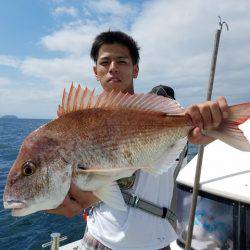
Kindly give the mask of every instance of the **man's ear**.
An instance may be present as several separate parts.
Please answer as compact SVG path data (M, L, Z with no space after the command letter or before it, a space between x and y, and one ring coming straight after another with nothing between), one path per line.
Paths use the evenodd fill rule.
M99 80L97 73L97 67L95 66L93 66L93 70L96 78L97 80L98 82Z
M133 67L133 78L137 78L139 71L139 65L137 64L136 63Z

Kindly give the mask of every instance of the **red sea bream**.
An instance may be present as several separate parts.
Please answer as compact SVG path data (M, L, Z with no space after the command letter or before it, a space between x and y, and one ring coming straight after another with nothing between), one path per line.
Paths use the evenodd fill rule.
M82 89L79 85L77 89L72 86L68 95L64 90L62 102L58 109L58 118L42 126L27 136L22 145L16 160L9 173L4 194L4 207L11 209L14 216L22 216L42 210L55 208L62 203L69 190L72 181L82 190L91 191L104 202L113 207L122 210L127 209L116 181L121 178L130 176L138 169L157 175L168 170L178 156L186 142L188 134L194 127L189 116L184 115L184 109L174 100L152 94L127 94L111 92L104 92L97 97L88 88ZM250 151L249 135L250 103L245 103L230 107L229 116L217 129L207 131L208 135L215 137L241 150ZM243 132L237 127L241 124Z

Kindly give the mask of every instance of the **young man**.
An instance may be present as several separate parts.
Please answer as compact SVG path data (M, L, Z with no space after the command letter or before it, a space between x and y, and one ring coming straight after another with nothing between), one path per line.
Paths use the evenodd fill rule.
M176 234L168 220L144 212L136 208L128 207L127 212L119 211L112 208L102 203L94 209L88 220L88 231L83 240L84 248L91 249L168 249L169 244L177 238ZM135 41L125 33L109 31L104 32L97 36L92 46L91 52L91 56L95 62L94 71L96 78L100 83L105 91L109 91L113 90L133 94L134 90L133 80L138 76L139 70L138 64L139 60L139 49ZM141 171L137 172L134 184L130 191L142 198L146 200L158 204L159 206L169 208L172 197L174 178L173 179L174 167L167 172L157 178ZM203 144L209 143L212 139L201 134L201 128L210 129L219 125L223 117L226 117L228 108L225 98L220 97L214 102L206 102L202 104L193 105L186 109L186 113L190 116L193 122L197 127L189 134L189 142ZM99 200L90 192L84 192L80 190L72 183L69 194L61 205L56 209L49 211L52 213L62 214L66 216L71 217L77 214L90 205Z

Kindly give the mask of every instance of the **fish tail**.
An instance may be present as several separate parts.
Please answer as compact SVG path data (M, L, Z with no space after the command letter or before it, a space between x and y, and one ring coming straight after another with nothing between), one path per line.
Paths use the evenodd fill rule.
M250 151L250 102L246 103L244 103L236 105L229 107L228 118L223 120L221 124L217 129L213 130L207 132L207 135L215 138L219 139L227 144L236 148L243 151Z

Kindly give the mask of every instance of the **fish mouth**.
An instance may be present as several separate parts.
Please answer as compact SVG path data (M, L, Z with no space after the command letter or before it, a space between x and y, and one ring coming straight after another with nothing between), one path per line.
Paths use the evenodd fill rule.
M4 208L7 209L14 209L14 210L18 209L22 209L26 207L28 205L25 202L17 200L7 200L9 201L4 201Z
M11 213L13 217L14 216L23 216L25 213L27 206L27 204L25 202L17 200L7 200L9 201L4 201L4 208L7 209L12 209Z
M25 208L13 208L11 211L12 216L18 217L23 216L28 214L30 213L27 213Z

